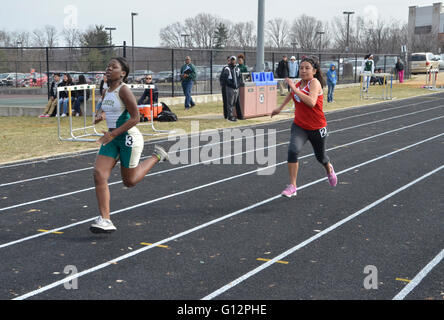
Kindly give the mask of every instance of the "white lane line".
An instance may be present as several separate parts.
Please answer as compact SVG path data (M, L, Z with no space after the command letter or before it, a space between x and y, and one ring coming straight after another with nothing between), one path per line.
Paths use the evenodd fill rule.
M96 187L90 187L88 188L79 190L63 194L53 196L32 201L22 203L2 208L0 208L0 212L38 203L56 199L92 190ZM244 152L206 161L165 170L149 174L146 177L157 175L187 168L203 164L212 162L216 160L220 160L225 158L248 153L253 152L258 150L267 149L282 145L289 144L287 142L276 145L269 146L265 148L251 150ZM396 129L391 130L369 137L359 140L359 142L398 131L406 129L444 118L444 116L440 116L435 118L423 121L406 126ZM385 120L380 120L362 124L346 128L335 130L330 132L330 134L341 132L353 129L383 121L387 121L387 119L383 119ZM110 186L122 183L122 180L107 184ZM334 150L335 149L330 149L326 151ZM345 146L350 144L346 144Z
M63 172L32 178L6 183L0 184L0 187L4 187L38 180L44 179L76 173L93 169L93 167L89 167L87 168L83 168L70 171ZM397 107L374 111L366 113L333 120L329 120L328 123L346 120L353 118L389 111L401 108L405 108L409 106L417 105L418 103L410 105ZM439 106L430 108L389 118L375 121L362 125L367 125L385 121L387 121L428 111L444 107L444 106ZM181 152L188 151L201 148L202 147L207 147L230 142L227 140L223 140L219 142L211 144L201 145L194 147L179 150ZM277 130L276 133L280 133L290 131L290 129L286 128L288 129ZM218 130L211 130L209 131L202 132L199 134L208 134L213 131L220 131ZM230 139L231 142L245 139L243 137L236 139ZM264 134L255 135L255 137L266 135ZM148 156L140 158L142 160L148 157ZM94 152L97 153L97 151Z
M256 203L247 207L210 221L165 239L159 241L151 245L134 251L130 253L116 258L92 268L83 271L75 275L63 279L42 287L40 289L32 291L24 295L17 297L16 300L23 300L41 293L63 284L77 278L115 264L115 263L129 258L161 245L163 245L174 240L210 226L255 208L271 202L277 199L281 199L282 195L277 195ZM413 147L433 140L444 135L442 132L441 134L415 143L406 147L397 150L348 168L336 173L339 175L355 170L355 169L388 157ZM301 190L326 180L328 178L321 178L298 188ZM54 232L54 230L61 230L64 228L51 230L48 232ZM259 170L265 170L269 168L263 168Z
M222 294L260 272L271 266L278 261L282 260L296 251L308 245L316 240L340 227L346 223L366 212L383 202L392 197L421 181L427 178L443 169L444 169L444 164L438 168L420 177L372 203L351 215L343 219L317 234L302 242L279 255L242 276L232 281L228 284L201 299L204 300L211 300Z
M80 157L86 155L97 154L98 150L88 151L73 154L72 153L64 156L63 155L54 157L50 157L45 159L37 160L29 162L22 162L10 164L6 164L2 166L0 164L0 170L2 169L23 166L49 162L50 161L62 160L75 157ZM288 119L284 119L282 120L278 120L271 123L264 123L254 124L236 127L233 127L233 129L237 129L266 126L273 124L279 124L282 122L288 121ZM160 139L145 141L144 146L163 142L168 142L168 139L164 138L165 139ZM205 132L218 132L224 130L224 128L220 129L213 129ZM195 134L187 134L188 138L190 139L200 133ZM434 102L433 100L429 102ZM404 106L407 107L408 105Z
M414 279L409 282L393 299L394 300L402 300L421 283L421 282L433 269L435 267L444 259L444 250L442 250L438 255L419 272L414 278Z

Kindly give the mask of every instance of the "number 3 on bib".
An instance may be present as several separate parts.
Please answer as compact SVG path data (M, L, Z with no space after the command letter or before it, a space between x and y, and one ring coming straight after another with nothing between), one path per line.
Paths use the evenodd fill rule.
M126 138L125 145L128 147L132 147L133 145L133 137L129 135L127 135Z

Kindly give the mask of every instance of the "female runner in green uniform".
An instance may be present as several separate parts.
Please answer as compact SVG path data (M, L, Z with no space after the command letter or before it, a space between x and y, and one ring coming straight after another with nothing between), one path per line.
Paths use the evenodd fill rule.
M168 154L161 146L155 146L153 155L139 164L140 159L144 144L143 136L136 126L140 119L135 97L125 83L129 73L129 66L124 58L112 58L106 69L109 89L103 92L101 108L96 115L95 124L105 119L109 129L98 141L101 145L94 167L94 178L96 194L100 215L91 226L90 230L94 233L111 233L117 229L110 220L110 193L108 183L108 179L116 163L120 158L122 179L125 187L133 187L140 182L151 169L159 162L168 160Z

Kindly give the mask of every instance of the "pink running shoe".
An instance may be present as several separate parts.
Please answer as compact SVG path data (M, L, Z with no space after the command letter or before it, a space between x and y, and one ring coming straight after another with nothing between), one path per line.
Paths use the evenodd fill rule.
M280 194L285 197L290 198L297 195L297 189L294 185L290 184L291 185L288 185L286 189Z
M333 167L330 163L331 173L327 175L328 179L329 182L332 187L335 187L337 184L338 180Z

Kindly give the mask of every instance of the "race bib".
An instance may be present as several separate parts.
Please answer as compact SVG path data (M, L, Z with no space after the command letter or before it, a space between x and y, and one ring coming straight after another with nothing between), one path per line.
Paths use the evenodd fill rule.
M129 135L128 136L127 134L125 143L126 147L132 147L133 145L133 137Z
M321 138L323 138L327 136L328 135L327 128L328 127L325 127L319 130Z

